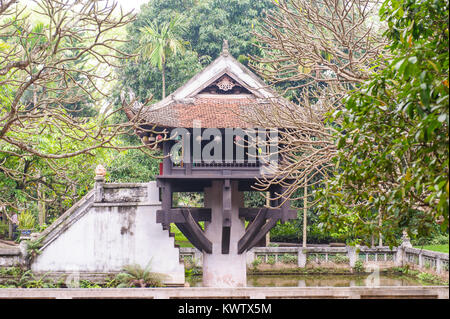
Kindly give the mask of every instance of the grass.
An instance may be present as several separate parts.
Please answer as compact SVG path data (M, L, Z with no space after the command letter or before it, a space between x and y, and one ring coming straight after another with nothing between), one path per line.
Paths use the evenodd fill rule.
M193 247L193 246L189 241L174 224L171 224L170 227L170 231L175 234L175 244L179 245L181 247Z
M449 253L449 244L445 244L441 245L429 245L419 246L415 246L415 248L427 250L434 251L438 252Z

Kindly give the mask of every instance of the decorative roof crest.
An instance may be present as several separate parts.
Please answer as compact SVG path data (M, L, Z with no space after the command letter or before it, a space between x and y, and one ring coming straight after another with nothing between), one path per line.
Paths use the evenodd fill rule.
M223 42L222 51L221 55L226 56L230 55L229 54L229 49L228 40L224 39Z

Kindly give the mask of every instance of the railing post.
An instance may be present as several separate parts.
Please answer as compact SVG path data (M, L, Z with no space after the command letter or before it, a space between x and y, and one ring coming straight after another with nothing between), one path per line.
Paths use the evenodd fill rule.
M95 191L94 198L94 202L102 202L103 200L104 194L104 190L103 185L105 180L106 170L100 163L96 168L95 171L96 176L95 177L95 182L94 187Z
M436 271L439 275L442 271L442 262L440 257L437 257L436 260Z
M307 257L306 249L305 252L303 248L299 248L298 253L298 267L302 268L306 267Z
M395 256L395 264L397 267L401 267L405 264L405 260L406 256L405 247L402 245L398 247L397 248Z
M248 265L251 265L254 261L256 258L254 248L252 248L246 252L246 261Z
M357 256L359 254L356 253L357 249L357 247L351 246L347 246L347 255L349 259L349 266L354 269L357 258Z

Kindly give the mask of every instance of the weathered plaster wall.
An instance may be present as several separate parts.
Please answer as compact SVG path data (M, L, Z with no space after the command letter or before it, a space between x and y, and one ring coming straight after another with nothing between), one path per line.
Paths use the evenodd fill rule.
M162 273L168 276L166 283L179 284L184 284L184 266L179 261L179 250L174 247L174 238L169 236L168 231L163 231L161 225L156 223L156 210L161 208L157 197L159 193L155 181L148 184L122 184L118 185L110 184L104 185L104 198L103 202L92 203L85 213L62 230L57 228L52 231L60 233L45 244L41 253L36 257L31 266L33 272L65 272L69 273L84 272L99 272L103 273L120 271L123 266L130 264L138 264L145 268L151 262L151 271ZM53 234L49 233L48 238ZM138 185L143 187L133 187Z
M221 254L222 236L222 225L223 205L222 201L223 191L223 181L213 181L212 188L205 188L205 207L211 207L211 223L205 223L205 231L206 235L211 241L213 245L213 249L212 254L203 253L203 286L208 287L246 287L246 254L238 254L237 244L239 240L245 232L245 226L244 221L239 218L239 207L243 207L243 200L242 193L238 191L238 183L233 181L231 184L232 192L232 209L231 222L230 247L229 254Z

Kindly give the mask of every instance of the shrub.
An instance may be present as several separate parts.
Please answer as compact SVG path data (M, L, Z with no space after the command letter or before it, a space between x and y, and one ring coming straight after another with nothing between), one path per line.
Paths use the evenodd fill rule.
M34 229L36 222L35 217L32 212L28 211L24 211L18 215L19 227L21 229Z
M285 254L281 256L281 261L286 264L297 264L298 260L298 256L294 255Z
M331 261L337 264L342 264L349 263L349 257L341 254L337 254L331 258Z
M124 271L118 274L115 279L119 282L118 288L141 287L162 287L162 281L166 275L149 271L151 270L150 264L146 268L142 268L140 265L134 264L132 265L128 265L123 268Z
M365 271L364 265L363 261L359 260L358 259L355 263L355 266L353 268L354 271L358 273L361 273Z
M268 264L273 265L276 263L276 259L275 256L268 256L267 261Z
M443 234L439 232L437 232L431 236L418 238L411 240L412 245L414 246L435 245L442 245L449 244L449 235L447 234Z
M255 258L252 263L253 268L257 268L257 266L259 266L262 262L263 261L259 258Z

